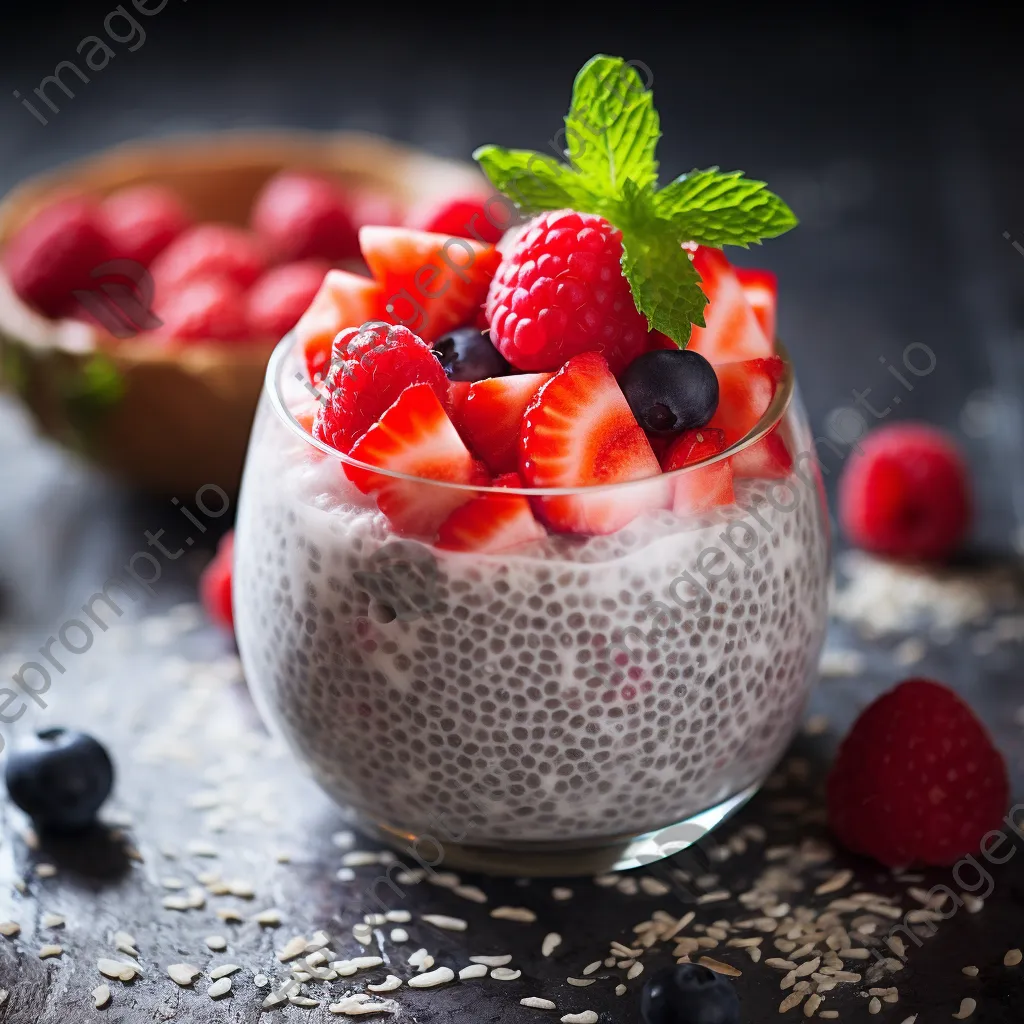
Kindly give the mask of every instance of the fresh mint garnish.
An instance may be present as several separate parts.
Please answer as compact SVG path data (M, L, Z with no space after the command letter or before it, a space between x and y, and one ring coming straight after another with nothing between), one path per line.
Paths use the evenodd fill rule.
M473 154L494 185L528 215L564 208L603 216L623 232L622 268L638 308L651 326L685 347L693 323L703 327L706 298L700 286L700 278L682 244L690 241L717 248L727 244L744 246L783 234L798 223L790 208L761 182L743 177L742 172L722 172L717 168L690 171L659 190L656 146L662 132L652 93L635 68L620 58L598 55L588 61L576 76L565 134L567 164L535 151L484 146Z

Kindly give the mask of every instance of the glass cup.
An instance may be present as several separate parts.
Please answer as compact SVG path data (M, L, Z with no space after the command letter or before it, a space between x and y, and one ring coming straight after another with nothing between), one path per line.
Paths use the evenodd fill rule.
M801 720L824 640L829 552L828 520L813 442L788 359L771 407L751 433L719 457L656 478L601 487L520 491L442 483L373 470L440 512L475 498L495 505L524 494L542 521L546 505L580 499L623 507L622 527L604 536L544 535L495 553L450 551L423 537L398 536L369 497L351 485L344 468L363 467L308 433L310 400L290 338L283 339L272 357L249 445L236 529L234 595L237 640L251 692L268 726L283 736L328 795L356 814L361 825L426 863L518 874L582 874L637 866L680 851L728 816L755 792L784 752ZM736 504L683 514L672 511L675 488L697 494L723 461L775 431L794 457L793 470L782 478L735 480Z

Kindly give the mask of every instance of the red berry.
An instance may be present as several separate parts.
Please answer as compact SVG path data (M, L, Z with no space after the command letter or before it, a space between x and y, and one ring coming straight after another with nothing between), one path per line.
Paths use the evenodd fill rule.
M187 229L156 257L151 266L158 298L193 280L217 276L229 279L242 289L249 288L265 270L267 263L266 254L262 243L250 232L227 224L205 223Z
M119 258L130 259L147 266L172 241L193 222L184 204L172 190L160 185L141 185L117 191L104 200L100 208L101 221Z
M498 268L487 296L486 310L494 344L510 364L521 370L554 371L574 355L594 350L602 354L616 375L647 346L648 328L646 318L638 311L620 265L622 254L621 233L601 217L562 209L539 216L518 240Z
M706 512L716 507L730 505L735 501L733 482L733 469L730 459L722 459L708 465L680 474L673 483L673 510L680 515L692 515ZM690 466L724 452L728 446L724 432L715 428L702 427L686 431L673 441L662 459L663 469L668 472Z
M214 558L207 566L201 575L199 583L199 592L202 604L211 620L218 625L231 629L233 625L232 590L234 531L229 531L221 540Z
M877 699L862 713L840 747L828 781L828 810L831 829L850 850L870 856L889 866L948 865L978 850L987 831L1000 829L1010 796L1006 764L969 706L947 687L925 679L910 679Z
M957 550L970 527L972 503L968 468L953 442L940 430L923 424L906 423L880 427L860 442L862 453L849 456L839 488L839 518L850 541L866 550L890 557L914 560L940 560Z
M749 269L736 267L734 271L739 281L766 338L774 345L776 325L776 312L778 287L777 276L771 271L760 269Z
M380 325L343 331L336 339L326 384L328 399L320 408L314 426L315 436L347 454L357 440L370 428L411 384L428 383L440 402L447 403L448 381L440 364L426 344L407 328Z
M507 203L488 203L485 198L455 198L428 207L413 218L411 226L426 231L456 237L474 238L485 243L496 244L510 225Z
M310 260L282 265L271 269L258 279L246 296L247 314L252 337L279 339L295 326L318 292L330 267L325 261Z
M637 423L604 357L589 351L570 360L540 388L523 416L520 447L520 472L527 487L580 488L580 494L537 498L537 506L550 527L562 533L607 534L622 528L645 509L667 505L667 490L660 479L650 486L608 489L593 485L621 483L660 475L660 466L644 432Z
M399 226L404 220L404 209L398 199L386 192L374 190L356 191L349 196L349 209L352 222L356 229L366 225L389 226Z
M724 430L728 444L732 445L747 435L759 422L770 406L778 384L782 379L785 372L785 365L780 357L753 359L716 365L715 370L719 383L719 404L708 426Z
M90 199L69 199L43 209L24 225L14 236L4 253L4 263L14 289L20 298L46 316L54 318L66 315L77 305L72 291L94 289L98 283L90 274L95 268L114 258L115 253L102 224L97 205Z
M359 257L357 233L349 212L347 196L340 186L330 179L307 173L284 171L269 180L256 198L251 217L253 229L262 237L279 260L290 261L316 258L334 261Z
M367 464L420 478L413 482L345 464L344 473L364 493L373 494L379 507L396 531L403 534L431 537L453 510L473 497L473 491L433 484L432 480L471 484L479 470L430 384L420 383L406 388L350 450L352 458Z
M479 496L455 509L441 525L438 531L437 547L457 551L497 552L531 541L542 540L547 533L534 517L528 498L522 495L486 493ZM508 474L495 480L495 486L522 486L515 474Z
M249 329L245 311L244 292L233 282L224 278L215 277L190 282L165 297L156 305L155 314L163 323L156 333L160 336L179 341L240 341L249 338Z

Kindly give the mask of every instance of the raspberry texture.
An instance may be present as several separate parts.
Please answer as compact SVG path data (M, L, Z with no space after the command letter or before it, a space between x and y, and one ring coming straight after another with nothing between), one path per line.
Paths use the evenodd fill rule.
M841 746L828 781L828 810L831 829L850 850L873 857L887 866L948 865L978 850L988 831L1000 829L1010 796L1006 764L972 710L949 688L927 679L910 679L880 697L863 712Z
M330 368L325 384L328 399L320 406L314 424L314 436L347 454L356 442L399 397L406 388L415 383L428 383L441 403L447 404L448 382L444 371L428 346L407 327L374 324L342 331L334 341Z
M963 540L971 521L971 496L968 468L952 441L939 430L924 424L902 423L878 428L861 442L862 454L851 456L846 465L839 489L839 509L841 524L851 542L868 551L894 558L940 560L953 553Z
M570 358L587 350L602 353L615 375L646 348L648 335L647 319L636 309L630 288L621 270L622 245L620 232L600 216L561 210L543 214L529 226L500 265L489 289L485 310L495 346L516 369L531 371L555 371Z

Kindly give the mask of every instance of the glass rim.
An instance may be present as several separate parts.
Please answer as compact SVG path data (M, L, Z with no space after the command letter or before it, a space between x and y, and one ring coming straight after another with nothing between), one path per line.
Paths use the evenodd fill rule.
M791 403L795 390L794 370L788 351L779 338L775 338L775 352L783 361L784 371L771 402L763 415L749 432L722 452L678 469L652 476L612 483L566 487L505 487L448 481L418 476L375 466L353 458L308 433L288 407L281 389L282 373L286 359L293 352L295 341L290 332L279 341L269 359L265 373L264 388L274 412L281 421L308 446L344 465L390 478L478 494L519 495L530 497L578 496L584 494L604 494L614 490L650 486L653 482L671 481L691 472L702 469L735 455L759 441L780 423Z

